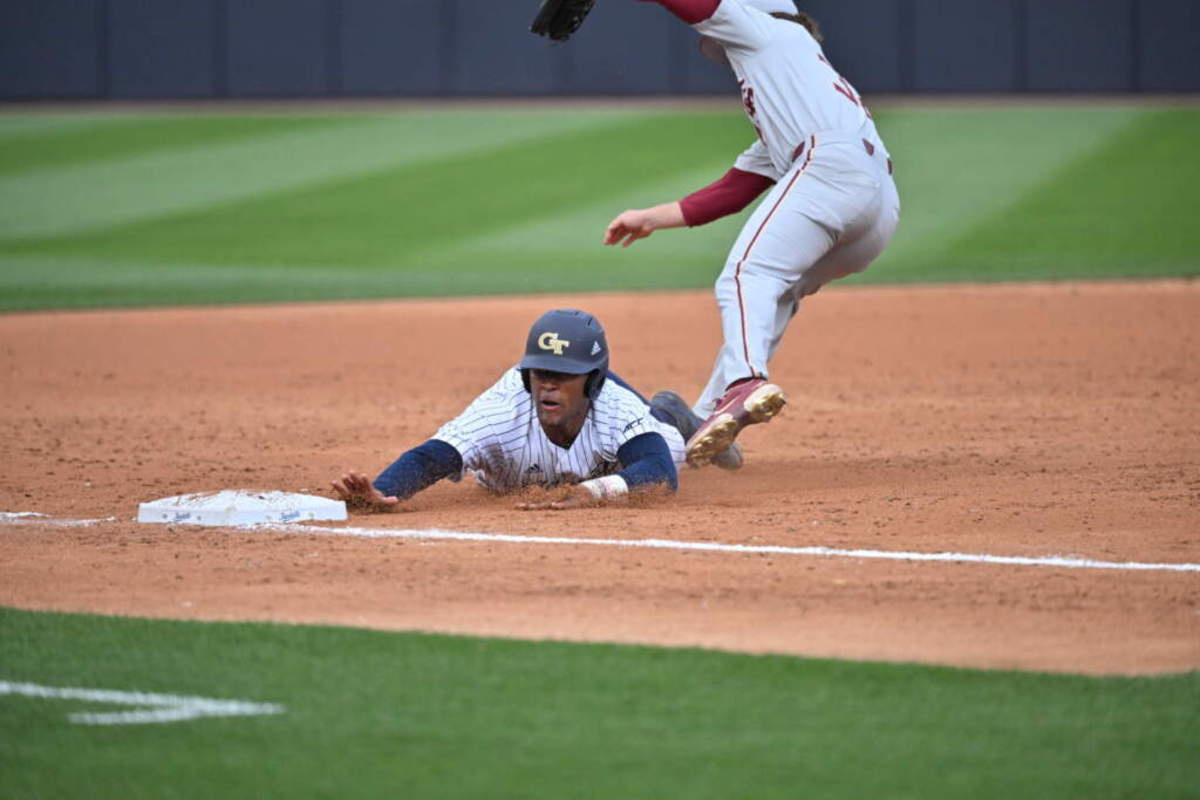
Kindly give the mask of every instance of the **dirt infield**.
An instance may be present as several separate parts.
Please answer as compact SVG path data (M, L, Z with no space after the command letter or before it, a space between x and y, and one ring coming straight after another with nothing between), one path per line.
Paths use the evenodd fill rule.
M651 551L584 545L408 541L139 525L130 521L140 501L191 491L250 488L319 492L345 468L376 472L455 413L517 359L528 323L550 306L585 306L607 325L616 370L646 393L668 386L694 397L718 345L717 315L707 292L0 316L0 435L6 468L0 479L0 511L39 511L59 518L118 517L88 528L0 526L0 605L167 617L298 621L517 636L704 646L752 651L1096 673L1149 673L1200 668L1200 573L898 562L809 556ZM468 483L437 485L394 514L355 517L352 525L615 539L663 539L750 544L1086 558L1110 561L1200 563L1200 283L1165 283L825 290L801 311L772 368L792 400L779 420L744 434L748 463L740 474L685 470L678 495L637 507L528 514Z

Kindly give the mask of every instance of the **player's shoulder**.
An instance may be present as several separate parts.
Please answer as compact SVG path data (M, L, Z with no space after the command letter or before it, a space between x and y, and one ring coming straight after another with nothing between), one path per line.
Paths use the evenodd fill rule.
M646 404L636 392L619 382L610 379L605 381L597 398L597 402L625 407L640 407L645 408Z
M525 391L520 369L513 367L501 374L498 379L481 394L481 398L490 396L503 397L512 396Z
M632 422L647 417L649 413L649 407L637 393L613 380L607 380L603 386L595 401L596 415L599 422L618 430L627 426Z
M444 424L436 436L457 447L461 453L465 453L497 436L503 436L514 430L521 428L531 409L531 405L525 392L519 371L514 369L506 372L494 383L475 398L458 416Z
M805 26L792 20L776 18L767 15L766 29L769 33L769 41L774 45L798 49L807 53L822 53L822 48L820 43Z
M526 391L521 371L518 367L514 366L505 371L493 386L504 392L511 393L523 393Z

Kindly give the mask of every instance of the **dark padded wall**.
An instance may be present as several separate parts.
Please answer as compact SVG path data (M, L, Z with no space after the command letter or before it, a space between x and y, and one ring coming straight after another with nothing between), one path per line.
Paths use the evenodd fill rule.
M337 36L327 28L331 18L330 9L340 5L321 0L229 0L224 4L227 41L228 92L233 97L316 96L331 94L335 79L332 69L336 56L331 47Z
M587 23L566 46L554 45L570 52L571 62L569 83L576 91L595 94L624 94L632 92L682 92L680 85L682 76L676 46L680 26L676 20L660 8L632 3L599 3Z
M217 72L218 15L216 5L208 0L173 0L169 4L158 0L109 0L110 76L109 86L112 96L118 98L150 98L168 96L187 98L211 97L218 93Z
M1018 57L1020 31L1019 0L912 0L913 18L913 82L910 88L920 91L946 91L961 92L984 91L1015 91L1022 88L1022 75Z
M458 18L457 37L457 53L451 72L451 89L460 93L487 95L517 94L522 95L558 93L567 89L566 74L570 71L569 47L548 45L545 39L528 34L529 8L523 5L519 8L508 0L455 0Z
M5 0L0 3L0 100L213 97L471 96L593 94L725 94L735 85L729 72L699 56L695 35L660 7L631 0L604 0L571 42L556 46L527 32L534 4L503 0ZM862 92L1200 91L1200 0L801 0L826 30L826 49L838 69Z
M420 94L436 94L446 89L448 58L447 40L439 34L446 26L453 24L453 15L446 12L453 4L426 0L394 0L388 4L375 0L342 0L342 13L338 33L342 58L340 89L345 94L356 95L415 93Z
M7 0L0 4L0 97L17 98L84 98L101 96L107 92L106 77L107 24L105 4L98 0Z
M1035 90L1059 90L1124 92L1134 90L1134 0L1042 0L1028 4L1027 30L1028 87Z
M1140 54L1139 89L1175 91L1194 91L1200 88L1200 0L1140 0L1137 21Z
M861 92L892 92L905 90L902 43L903 13L911 13L909 2L880 2L876 0L814 0L800 3L818 22L826 38L824 49L841 74Z

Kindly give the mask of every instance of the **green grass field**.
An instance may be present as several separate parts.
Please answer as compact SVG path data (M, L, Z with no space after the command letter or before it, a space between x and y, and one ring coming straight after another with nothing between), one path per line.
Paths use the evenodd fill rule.
M1200 726L1200 674L1142 679L1108 679L854 663L634 647L538 643L299 626L166 622L0 610L4 647L0 680L49 686L131 690L275 703L287 707L281 715L96 727L69 722L69 712L115 710L100 703L0 695L0 796L16 798L402 797L407 798L1005 798L1194 797L1200 777L1195 738Z
M750 139L748 124L736 113L572 110L236 115L0 114L0 309L207 303L709 286L745 215L689 231L665 231L625 251L599 245L606 222L620 210L678 197L720 175ZM1073 108L1069 109L888 109L875 115L896 160L904 208L900 231L885 257L853 283L1175 276L1200 274L1200 228L1191 222L1200 210L1200 161L1190 155L1200 135L1200 109Z
M1108 679L749 656L689 650L519 642L311 627L147 621L0 610L0 798L120 797L687 798L1194 798L1200 795L1200 673L1149 679ZM316 114L0 114L0 310L709 286L739 228L739 217L691 231L665 231L625 251L600 246L602 229L619 210L678 197L721 174L751 137L736 112L483 111ZM888 109L875 115L897 162L904 209L900 232L886 255L854 283L1186 276L1200 275L1199 110L1099 107L1067 109ZM100 703L6 695L4 683L204 696L283 704L283 715L98 727L71 723L70 712L113 709Z

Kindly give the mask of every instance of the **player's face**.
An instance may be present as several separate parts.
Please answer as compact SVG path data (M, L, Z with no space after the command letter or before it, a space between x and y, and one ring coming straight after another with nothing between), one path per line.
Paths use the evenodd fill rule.
M546 428L573 427L577 421L580 425L587 412L588 404L584 391L587 374L577 375L533 369L530 374L530 388L539 420Z

